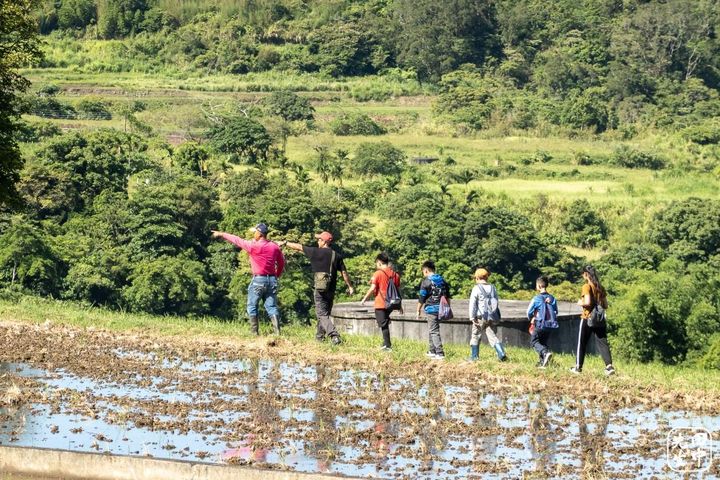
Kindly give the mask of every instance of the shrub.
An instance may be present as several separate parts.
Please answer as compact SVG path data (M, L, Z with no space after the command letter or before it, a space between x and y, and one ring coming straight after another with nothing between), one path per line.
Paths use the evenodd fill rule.
M60 87L54 84L47 84L42 86L42 87L38 89L37 94L39 96L53 96L57 95L60 91Z
M711 339L709 348L705 354L701 358L698 363L702 368L709 369L720 369L720 334L715 334Z
M62 131L59 126L54 123L47 121L42 121L40 122L24 122L20 123L17 135L18 141L27 143L40 141L42 139L60 135Z
M574 128L592 128L597 132L602 132L610 127L610 117L607 106L607 102L603 89L593 87L586 90L581 94L574 97L570 97L564 104L564 108L561 115L561 119L562 123Z
M173 160L182 168L197 175L201 175L207 171L207 167L206 162L209 157L209 153L205 147L195 142L185 142L176 149L173 156Z
M351 170L358 174L365 176L382 175L398 175L402 172L404 162L406 157L405 153L388 142L384 142L374 143L366 142L360 144L357 149L354 158L350 164Z
M608 159L604 156L600 154L590 154L586 152L574 152L572 161L575 165L582 166L586 166L590 165L603 164L608 162Z
M198 314L207 313L212 291L206 280L206 274L204 265L197 261L181 257L162 257L155 259L139 262L129 279L131 283L123 292L126 301L131 310L155 313Z
M654 216L649 233L649 238L677 258L687 261L694 261L703 260L720 253L720 202L706 199L690 198L685 200L674 202Z
M286 90L274 92L263 100L263 104L266 110L269 114L278 116L287 121L313 120L315 111L308 98L300 96L293 92Z
M529 157L525 157L521 158L520 162L524 165L529 165L533 163L539 163L537 162L545 163L549 162L553 157L548 152L541 150L537 150L533 155Z
M712 145L720 143L720 125L716 122L706 122L702 124L689 127L684 130L682 134L684 138L685 138L691 142L701 145Z
M256 120L243 116L236 116L214 126L207 132L207 136L218 151L230 154L235 158L239 159L251 164L266 160L272 143L272 138L262 124Z
M388 132L374 121L368 115L361 113L351 113L349 114L344 114L336 118L330 123L330 127L333 134L340 136L357 135L382 135Z
M39 96L31 100L30 109L30 113L34 115L46 118L55 118L72 119L76 118L77 113L72 106L61 102L52 96Z
M608 234L608 229L606 223L590 205L586 199L580 199L573 202L567 210L562 221L562 227L571 237L574 244L584 248L594 247L599 242L606 239Z
M627 168L645 168L653 170L660 170L666 166L666 160L656 154L641 151L633 149L625 145L622 145L615 150L610 159L610 163Z
M255 71L264 71L269 70L279 64L281 60L281 56L277 49L268 47L261 47L258 51L257 56L255 60Z
M108 120L112 119L112 115L103 101L82 100L77 106L78 113L77 117L81 119L98 120Z
M480 129L485 127L494 108L492 101L494 92L496 88L495 82L491 79L485 78L478 72L473 69L462 69L443 75L440 85L441 92L433 106L433 110L435 114L446 118L455 123L465 125L472 129Z

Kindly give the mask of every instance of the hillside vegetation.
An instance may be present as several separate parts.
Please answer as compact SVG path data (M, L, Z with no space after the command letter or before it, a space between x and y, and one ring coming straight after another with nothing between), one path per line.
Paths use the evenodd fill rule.
M356 284L367 283L376 253L386 249L405 277L404 295L413 297L423 260L434 259L458 296L469 294L473 268L487 266L503 297L529 298L537 275L549 275L558 298L577 300L581 268L588 261L597 266L610 294L613 349L627 359L720 368L720 221L720 98L720 10L715 0L456 1L227 1L66 0L41 3L33 14L39 25L44 56L22 72L34 85L17 99L24 114L14 133L26 162L15 184L21 203L0 212L0 282L9 301L27 293L140 312L243 319L249 265L229 245L209 241L210 228L242 234L261 219L270 225L272 238L312 243L313 232L332 230ZM279 292L285 319L306 323L311 317L311 278L305 260L293 255Z

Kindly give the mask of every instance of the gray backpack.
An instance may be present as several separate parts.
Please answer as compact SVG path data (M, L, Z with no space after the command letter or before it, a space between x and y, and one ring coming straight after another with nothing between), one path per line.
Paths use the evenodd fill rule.
M484 308L482 308L482 314L481 319L492 322L499 322L501 319L501 315L497 295L492 295L494 288L491 284L489 287L491 291L487 292L482 285L477 285L481 294L480 299Z

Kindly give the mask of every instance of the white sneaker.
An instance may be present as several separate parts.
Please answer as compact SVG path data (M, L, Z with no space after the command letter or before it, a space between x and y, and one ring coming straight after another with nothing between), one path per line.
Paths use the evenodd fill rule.
M436 356L436 354L432 352L429 352L429 351L425 353L425 356L428 358L432 358Z
M445 360L445 356L444 355L434 354L432 358L431 356L431 359L436 360Z
M383 345L379 347L379 350L387 352L392 352L392 348L384 345Z
M549 351L545 353L541 366L543 368L547 367L552 357L552 352Z
M615 374L616 372L613 366L612 365L608 365L605 369L605 375L607 376L611 376Z
M579 375L581 373L581 369L580 369L576 366L575 366L571 368L570 367L569 371L574 374Z

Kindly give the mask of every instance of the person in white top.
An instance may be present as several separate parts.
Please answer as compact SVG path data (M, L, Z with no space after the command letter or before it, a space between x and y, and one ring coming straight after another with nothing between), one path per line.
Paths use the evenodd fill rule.
M469 360L476 362L479 358L479 344L483 330L491 347L495 349L499 361L506 361L508 358L500 341L497 336L497 326L501 318L497 291L493 285L487 282L490 272L484 268L480 268L475 271L474 278L477 284L473 287L469 303L469 317L472 322L472 330L470 343L471 353Z

